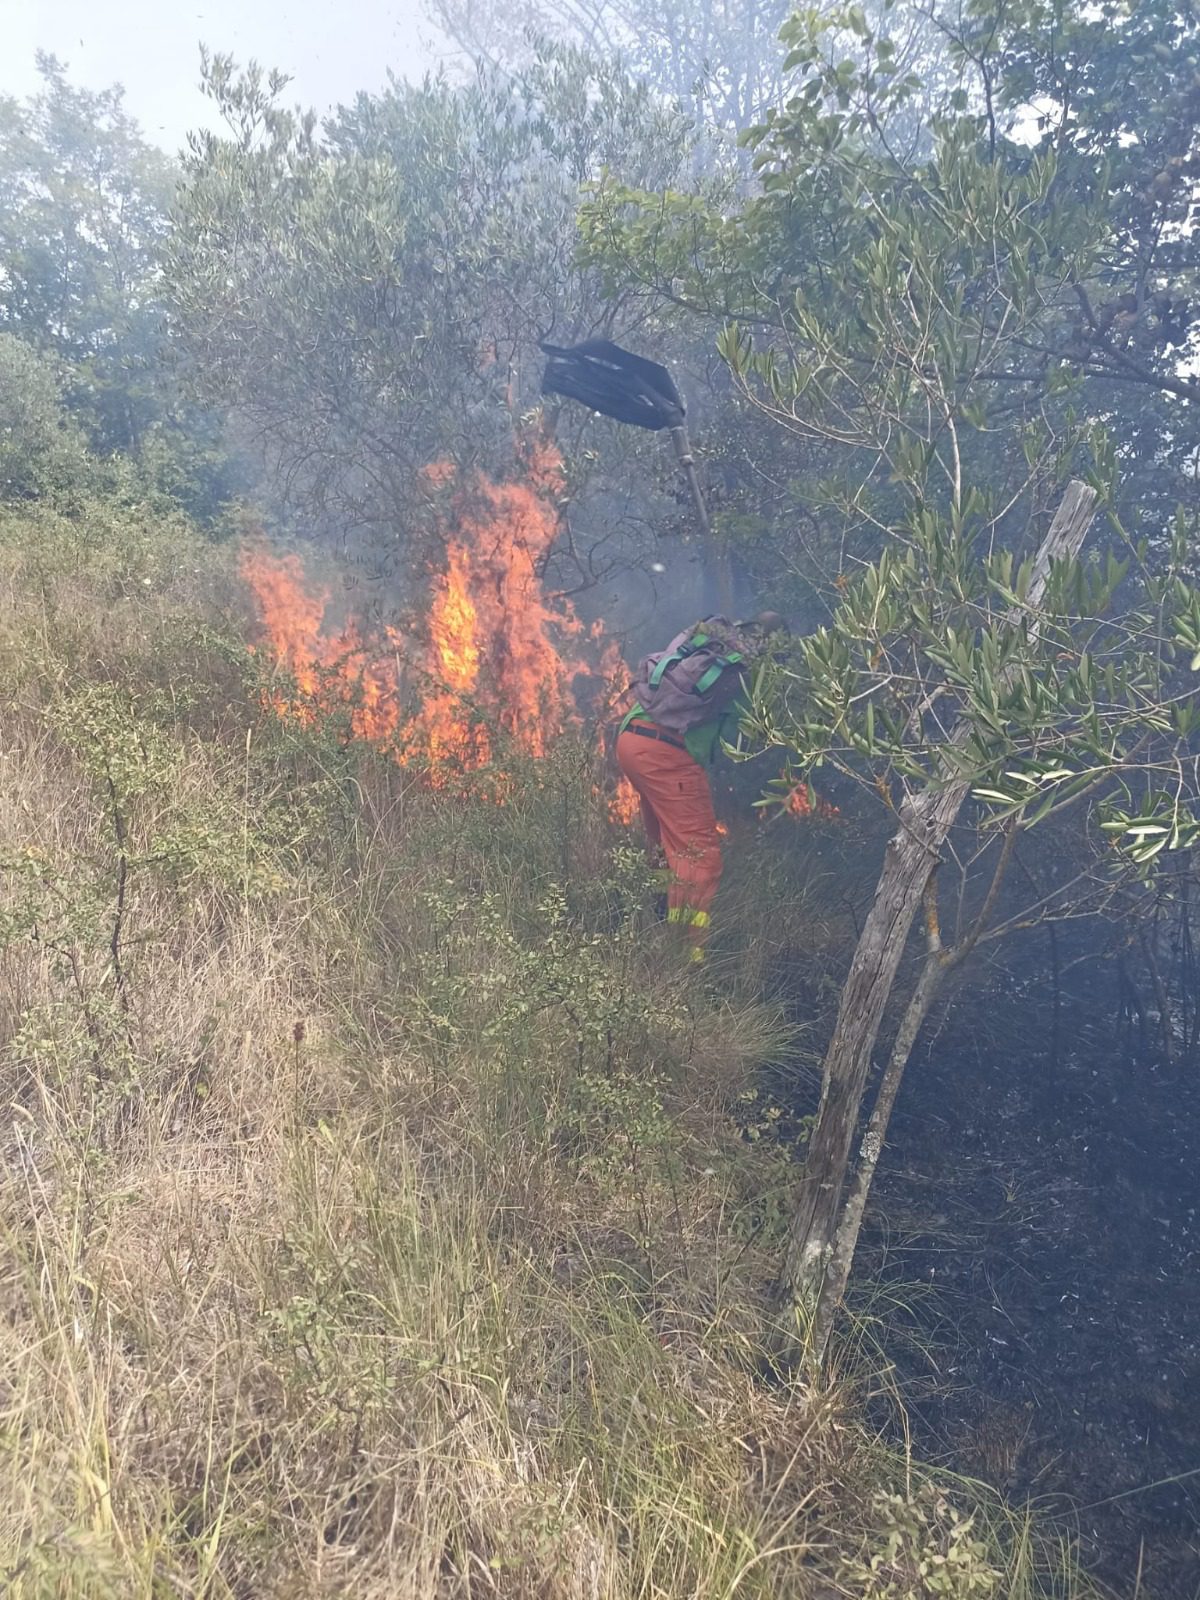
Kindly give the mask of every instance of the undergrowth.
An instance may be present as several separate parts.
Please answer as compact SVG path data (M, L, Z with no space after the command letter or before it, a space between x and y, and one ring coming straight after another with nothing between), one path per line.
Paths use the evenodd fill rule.
M884 1597L1084 1594L1054 1543L968 1485L956 1491L886 1451L859 1422L849 1379L808 1379L772 1365L770 1286L791 1174L785 1158L751 1137L759 1068L811 1049L761 994L768 955L820 947L828 921L776 859L769 894L727 896L725 946L707 979L687 969L652 917L654 889L636 842L606 821L593 758L581 744L514 773L506 804L436 791L328 730L289 727L264 709L230 554L136 505L98 504L68 519L31 509L0 527L0 690L6 734L0 765L0 1230L0 1581L11 1600L316 1597Z

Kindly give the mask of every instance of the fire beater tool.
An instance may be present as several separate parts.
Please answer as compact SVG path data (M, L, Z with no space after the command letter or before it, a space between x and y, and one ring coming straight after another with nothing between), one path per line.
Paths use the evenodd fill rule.
M712 548L711 523L699 482L686 426L686 405L666 367L628 351L607 339L594 339L566 348L543 342L539 347L548 358L542 382L542 394L555 394L571 399L615 420L654 431L669 430L677 460L682 468L705 542ZM723 588L728 588L728 574L722 561L717 567ZM722 602L727 608L732 602L723 595Z

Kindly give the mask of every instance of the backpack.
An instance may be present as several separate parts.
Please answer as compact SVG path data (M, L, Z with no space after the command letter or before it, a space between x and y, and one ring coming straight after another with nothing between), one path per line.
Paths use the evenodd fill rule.
M708 617L676 636L665 650L646 656L639 665L633 687L634 697L646 716L667 731L680 735L728 710L743 687L743 670L748 658L747 647L734 625L722 616Z

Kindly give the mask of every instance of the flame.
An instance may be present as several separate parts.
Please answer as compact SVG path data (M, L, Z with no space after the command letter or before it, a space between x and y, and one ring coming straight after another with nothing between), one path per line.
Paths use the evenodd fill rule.
M491 747L479 715L489 718L530 756L542 757L575 714L570 689L573 676L588 671L585 663L572 661L559 646L580 632L580 624L568 602L552 603L544 594L539 567L559 530L555 492L561 485L561 463L556 453L544 444L526 450L523 481L498 484L479 476L449 503L454 535L448 545L445 569L435 580L430 622L430 687L417 714L405 729L405 760L425 762L435 782L448 764L469 768L487 764ZM454 484L452 468L433 468L435 482Z
M632 702L632 676L615 641L604 641L603 623L597 622L592 627L591 638L603 648L599 674L605 693L605 699L601 709L605 721L611 720L619 708L627 709ZM610 821L621 826L630 827L641 815L641 800L625 774L618 772L606 807Z
M641 814L641 805L639 796L627 778L621 773L609 800L607 809L610 821L623 826L631 826Z
M398 653L401 641L395 629L385 629L384 638L395 647L391 661L374 642L368 646L353 624L337 632L326 631L325 622L330 597L326 588L309 589L300 557L294 554L277 555L259 546L247 545L240 554L240 572L253 590L274 663L292 678L296 693L290 697L282 690L272 690L268 697L277 714L307 727L336 714L346 715L352 736L373 743L385 743L399 726Z
M817 795L808 783L802 781L794 786L784 800L784 807L787 813L798 819L815 817L827 820L838 817L840 812L837 806Z
M433 781L440 782L449 770L460 771L485 766L492 754L486 728L468 714L467 703L478 682L480 655L477 639L478 614L470 594L466 552L454 545L449 549L447 570L437 585L430 618L430 639L434 657L431 686L424 698L419 727L409 723L409 747L403 759L412 759L411 735L418 733Z
M241 572L254 593L269 656L294 684L294 690L272 689L267 698L277 714L309 727L336 714L345 718L352 736L387 750L400 764L418 767L434 787L453 786L465 773L492 767L497 755L492 729L534 758L544 757L560 734L580 720L573 690L578 680L589 679L604 692L604 709L611 709L629 680L618 651L597 623L586 638L569 600L546 596L540 568L558 532L562 468L554 449L543 442L525 447L521 480L496 484L480 474L463 485L450 465L434 464L423 473L425 488L444 494L445 564L433 577L425 643L415 645L391 627L369 638L353 620L339 629L331 625L329 591L309 584L299 557L247 546L241 556ZM623 778L608 807L614 821L631 821L638 811L637 795ZM422 685L416 707L404 697L409 683Z

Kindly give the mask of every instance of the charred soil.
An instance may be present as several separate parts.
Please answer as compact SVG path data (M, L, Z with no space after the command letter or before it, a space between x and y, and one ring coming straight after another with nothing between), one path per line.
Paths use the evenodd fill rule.
M1200 1142L1200 1062L1159 1060L1118 1014L1115 970L1097 960L1079 965L1056 997L1040 981L996 977L985 1003L955 1008L910 1066L880 1171L861 1268L862 1282L881 1276L894 1290L881 1323L918 1453L990 1482L1014 1501L1033 1500L1075 1525L1083 1561L1118 1595L1193 1600L1200 1594L1200 1225L1195 1153Z

